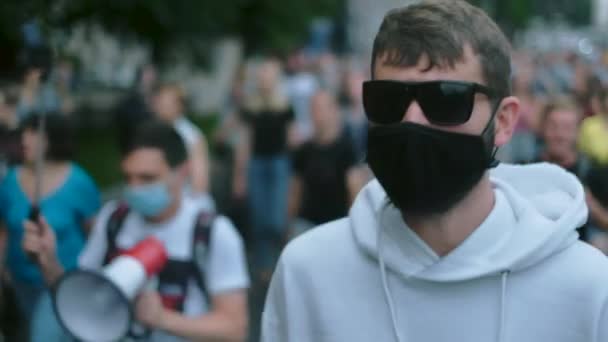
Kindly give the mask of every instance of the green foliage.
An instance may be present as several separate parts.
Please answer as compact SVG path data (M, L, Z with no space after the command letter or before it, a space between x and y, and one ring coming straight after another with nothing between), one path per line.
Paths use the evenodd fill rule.
M79 131L77 138L78 144L78 151L75 160L80 165L90 174L101 190L120 182L121 176L119 167L120 157L117 144L117 139L115 134L115 130L106 128L84 128Z
M169 0L28 0L24 1L12 0L3 0L0 15L0 36L19 38L19 24L28 19L37 18L44 26L52 28L68 29L79 23L99 23L108 30L124 37L134 37L144 40L152 46L157 60L165 61L172 50L187 48L196 57L204 59L209 53L208 44L218 37L226 35L236 35L244 38L246 45L250 50L283 51L292 47L305 37L311 19L319 15L336 16L346 0Z
M513 0L509 1L504 1L500 3L506 6L505 12L509 14L510 19L514 27L521 28L525 27L530 17L531 12L531 2L528 0Z
M201 130L206 137L210 137L210 136L216 129L219 123L219 115L216 113L206 113L204 114L188 115L188 119Z
M554 0L550 2L541 1L536 3L536 12L550 17L558 15L568 22L575 25L585 25L590 23L592 10L591 11L592 1L590 0L578 0L574 1L570 0Z
M541 17L547 20L553 20L558 16L562 18L567 22L574 25L589 25L591 18L591 0L510 0L506 1L502 0L468 0L472 3L483 8L503 26L509 30L525 29L533 17Z
M316 16L338 16L344 4L344 0L315 0L311 1L301 0L251 0L243 9L238 31L244 39L249 51L271 50L275 52L283 52L296 47L306 38L307 31L310 20Z

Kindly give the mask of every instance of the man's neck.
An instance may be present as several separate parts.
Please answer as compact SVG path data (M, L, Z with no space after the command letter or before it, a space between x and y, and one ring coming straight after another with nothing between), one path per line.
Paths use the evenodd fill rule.
M177 214L181 206L182 202L182 198L178 196L178 199L174 201L173 202L165 211L158 216L153 218L146 218L146 221L153 223L161 223L169 221L172 218Z
M181 112L176 112L178 113L169 113L167 117L170 124L173 124L179 120L182 116Z
M315 135L314 141L319 145L324 146L329 145L336 141L339 135L339 130L333 128L327 127L326 128L318 131Z
M494 206L495 198L494 191L487 175L482 178L482 179L468 195L454 207L444 214L430 218L416 218L408 217L406 214L402 215L410 228L436 253L441 257L448 254L462 243L474 230L478 228L491 212Z

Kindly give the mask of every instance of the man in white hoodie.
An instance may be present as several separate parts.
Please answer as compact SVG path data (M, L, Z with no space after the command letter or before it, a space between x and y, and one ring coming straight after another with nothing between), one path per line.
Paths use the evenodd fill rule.
M363 100L369 122L367 160L376 177L359 194L346 218L318 227L291 242L283 252L269 290L263 317L262 340L268 342L466 341L471 342L608 342L608 260L599 251L577 239L576 228L586 222L587 212L583 187L574 176L552 164L495 167L494 151L509 141L518 117L519 101L510 95L510 45L499 29L485 13L461 0L425 1L387 13L376 37L372 57L372 80L364 83Z

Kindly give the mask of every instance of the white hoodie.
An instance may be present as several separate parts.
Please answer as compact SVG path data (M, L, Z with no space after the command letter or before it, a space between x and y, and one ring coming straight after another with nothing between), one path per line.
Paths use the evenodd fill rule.
M370 182L357 197L348 217L319 227L293 241L284 251L270 287L263 316L262 342L453 342L608 342L608 259L591 246L579 241L575 228L586 222L587 212L583 187L575 177L560 168L545 163L525 166L502 165L492 170L490 176L496 195L495 205L489 216L460 246L444 257L439 257L404 223L398 210L388 204L387 196L377 181Z

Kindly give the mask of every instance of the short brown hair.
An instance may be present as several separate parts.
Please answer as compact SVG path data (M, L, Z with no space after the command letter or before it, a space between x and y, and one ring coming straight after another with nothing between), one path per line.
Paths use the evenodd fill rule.
M72 160L75 152L74 129L73 123L71 119L58 113L54 112L43 114L39 112L34 112L21 123L21 131L26 131L37 132L41 123L42 114L45 117L44 130L48 143L48 148L46 152L45 159L51 161L64 162Z
M423 56L428 56L430 63L428 69L435 67L448 67L453 68L455 63L463 59L465 45L469 45L480 60L484 81L501 96L508 96L511 92L511 78L510 43L494 21L482 10L462 0L429 0L389 11L384 18L373 44L371 67L373 77L376 60L381 57L386 65L405 67L415 66Z
M161 151L169 167L173 169L183 164L188 159L187 150L183 140L173 126L167 123L157 119L153 119L145 122L136 127L134 134L127 147L123 152L123 158L125 158L135 151L140 149L147 148L157 149Z

